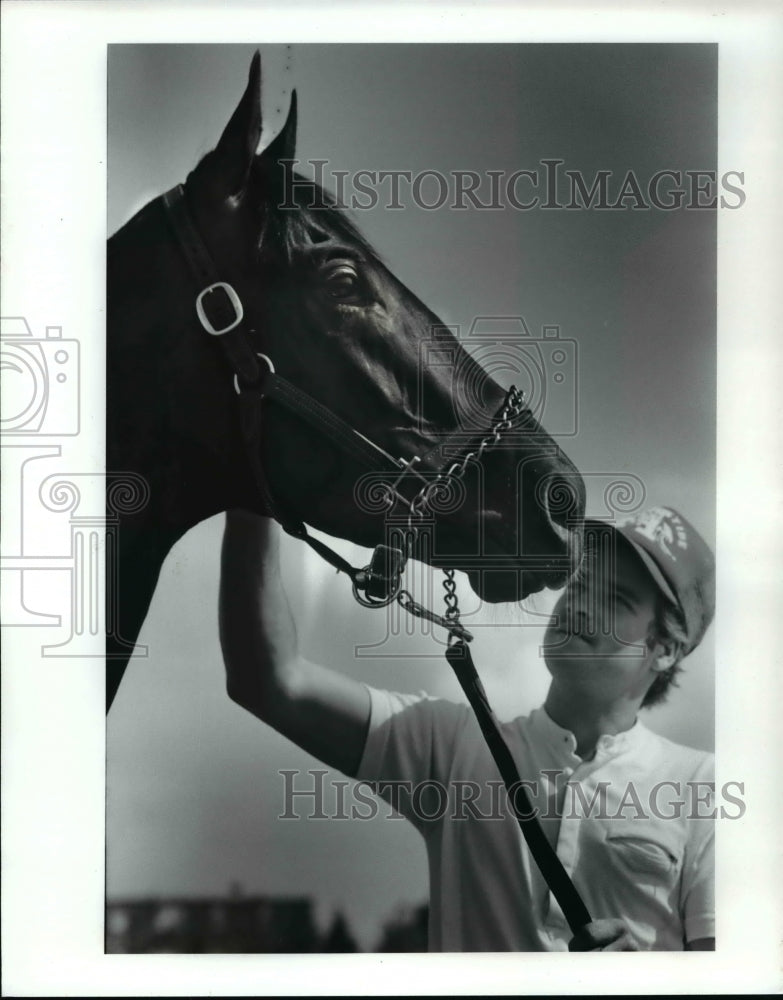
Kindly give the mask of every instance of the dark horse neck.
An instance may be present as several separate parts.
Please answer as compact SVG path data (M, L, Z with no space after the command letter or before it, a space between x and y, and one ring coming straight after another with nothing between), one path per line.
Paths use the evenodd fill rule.
M199 522L231 507L258 507L246 465L229 372L218 347L198 326L194 305L196 291L164 215L160 199L149 204L109 240L107 268L107 521L114 529L114 545L107 545L107 704L111 706L150 603L164 559L177 540Z

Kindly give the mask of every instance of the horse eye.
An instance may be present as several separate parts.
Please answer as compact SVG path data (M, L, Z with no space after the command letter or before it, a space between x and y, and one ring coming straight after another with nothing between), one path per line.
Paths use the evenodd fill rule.
M326 285L329 295L333 298L340 301L357 301L359 297L360 281L355 265L348 262L340 262L331 266L326 276Z

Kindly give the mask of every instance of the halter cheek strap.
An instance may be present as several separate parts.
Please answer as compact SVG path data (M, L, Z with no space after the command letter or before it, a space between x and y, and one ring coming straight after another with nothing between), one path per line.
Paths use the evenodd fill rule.
M187 206L184 189L180 183L162 196L167 216L187 263L200 291L196 300L196 311L202 326L210 335L218 337L231 368L244 383L253 384L258 378L261 370L244 326L244 311L238 295L230 284L220 280L212 258L193 222Z
M186 206L184 189L180 184L163 195L163 203L177 239L201 291L196 297L196 311L203 330L219 340L234 375L234 384L239 400L242 430L252 470L267 512L290 534L308 543L322 558L352 579L356 599L366 606L382 606L396 599L408 613L431 620L448 629L449 639L446 656L469 701L508 792L509 803L534 858L575 934L591 921L590 914L541 827L469 653L470 634L460 623L452 570L446 571L446 616L440 616L416 603L408 592L401 589L402 570L408 553L388 546L377 546L369 567L357 570L328 546L309 535L303 522L282 511L272 494L262 466L262 408L265 400L276 401L321 432L359 463L375 471L388 471L397 474L389 493L409 506L412 518L422 515L437 484L462 475L470 459L479 458L485 449L495 444L522 407L522 396L512 389L488 434L477 447L434 479L427 479L413 468L418 460L397 460L312 397L276 373L271 359L254 351L245 324L241 300L230 283L221 280ZM401 481L411 474L422 484L410 501L399 493Z
M230 283L221 279L213 260L196 227L188 208L183 185L177 185L161 196L167 217L199 291L195 300L196 313L202 328L219 342L234 376L234 386L239 398L240 420L249 461L266 513L274 518L286 532L310 545L328 563L351 578L355 599L366 606L382 606L402 596L401 578L408 552L388 546L377 546L370 564L363 568L354 567L329 546L310 535L303 521L287 512L273 496L261 459L264 401L277 402L320 433L358 464L375 473L388 474L392 481L386 486L390 497L410 507L432 481L417 471L432 453L406 461L397 459L311 396L276 372L272 360L253 349L240 297ZM406 610L448 627L445 619L422 607L407 595ZM412 500L404 496L402 482L412 478L418 492ZM457 622L452 622L458 634L469 640L470 634Z
M216 266L191 217L183 186L178 184L161 197L175 236L200 291L196 298L196 313L203 329L218 340L234 375L234 384L239 400L241 426L252 471L266 512L281 524L286 532L306 542L327 562L350 577L355 587L388 587L392 580L383 580L369 569L356 569L331 548L309 534L303 521L292 516L279 505L272 493L261 460L263 404L266 399L278 402L325 435L353 459L375 471L387 471L405 474L407 467L316 400L277 373L270 359L254 351L245 322L244 310L240 298L231 284L220 279Z

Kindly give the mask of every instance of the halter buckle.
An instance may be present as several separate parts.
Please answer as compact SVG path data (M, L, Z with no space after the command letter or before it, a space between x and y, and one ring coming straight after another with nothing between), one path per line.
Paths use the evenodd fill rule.
M400 592L402 575L406 562L406 557L402 549L393 546L377 545L374 551L369 565L354 576L354 594L358 602L366 606L382 607L392 602ZM359 590L364 590L364 596L359 595Z
M237 293L231 285L225 282L215 282L202 290L196 298L196 311L200 322L208 334L215 336L221 336L235 328L242 322L244 315L242 303ZM234 312L234 319L221 329L213 326L206 314L203 302L204 297L218 290L223 290Z

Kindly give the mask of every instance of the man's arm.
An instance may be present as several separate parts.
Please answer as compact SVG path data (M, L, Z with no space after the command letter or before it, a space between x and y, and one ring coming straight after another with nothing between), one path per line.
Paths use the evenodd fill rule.
M361 683L303 658L298 651L296 629L282 582L279 560L279 530L272 520L242 511L229 511L227 515L222 549L219 609L220 640L225 664L227 690L231 699L320 760L350 776L355 776L364 748L370 713L369 692Z

